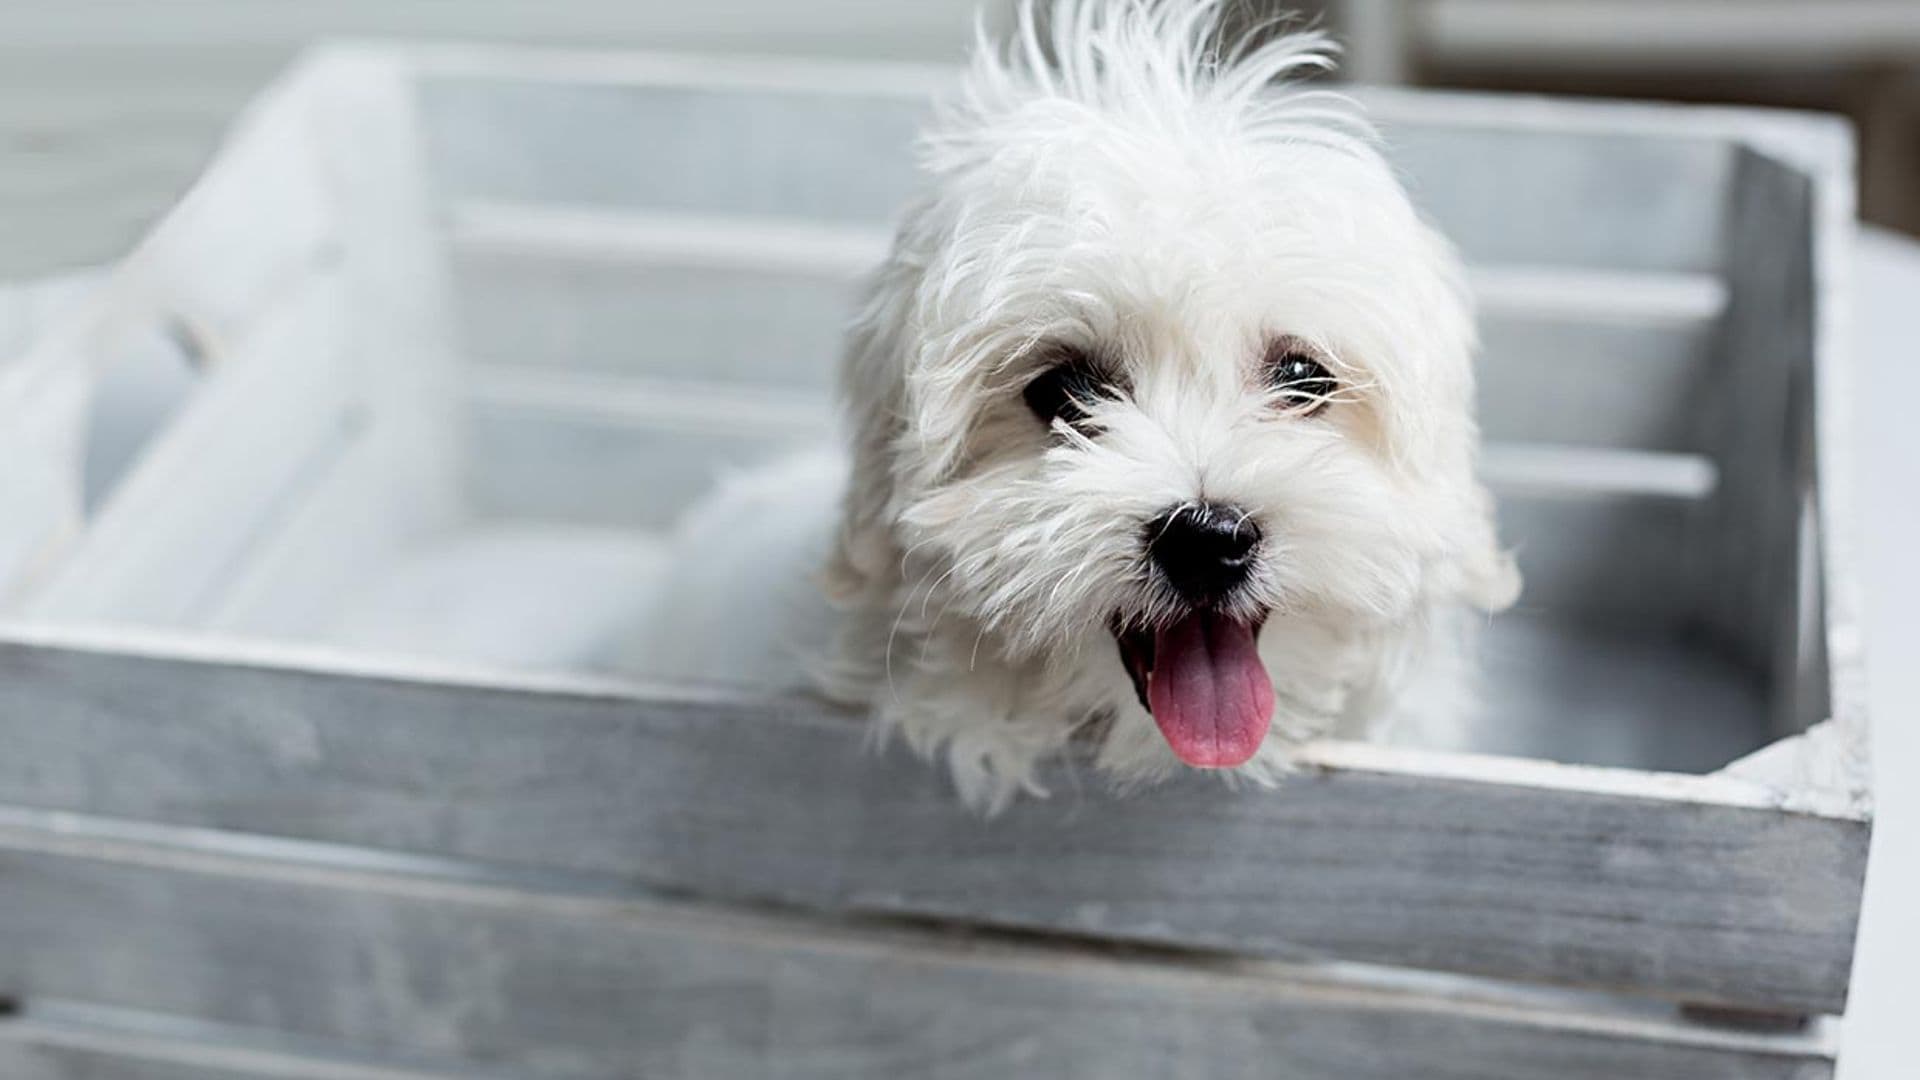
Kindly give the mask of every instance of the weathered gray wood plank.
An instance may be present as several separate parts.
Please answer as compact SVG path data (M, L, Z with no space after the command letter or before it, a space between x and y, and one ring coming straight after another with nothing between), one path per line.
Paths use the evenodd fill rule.
M160 1062L138 1056L101 1050L7 1042L10 1033L0 1026L0 1074L12 1080L265 1080L266 1073L240 1072L199 1063ZM308 1073L301 1080L335 1080L339 1078Z
M84 821L23 822L17 814L0 827L0 875L10 915L0 922L0 984L17 991L147 1010L337 1042L373 1054L471 1059L489 1073L568 1077L1005 1077L1251 1077L1536 1080L1539 1076L1810 1079L1831 1075L1831 1048L1824 1034L1760 1036L1699 1028L1654 1013L1605 1008L1590 1000L1534 1002L1510 990L1394 984L1378 976L1101 953L875 927L861 928L659 901L546 894L406 870L282 862L89 830Z
M1843 1006L1866 850L1866 824L1781 811L1756 801L1721 804L1721 781L1574 770L1516 761L1489 772L1423 775L1350 765L1305 773L1275 792L1232 792L1198 779L1120 800L1054 776L1056 795L986 823L962 813L935 772L898 754L874 757L854 719L799 702L741 703L501 688L12 644L0 648L0 802L576 871L708 896L773 899L824 909L936 916L1089 935L1271 954L1313 953L1409 966L1608 987L1774 1009L1837 1012Z
M0 1019L0 1075L10 1080L509 1080L520 1075L448 1059L426 1060L417 1055L369 1054L331 1042L177 1016L57 1000L35 1000L15 1014Z
M1816 200L1824 177L1748 150L1740 155L1735 196L1730 204L1732 269L1729 316L1722 346L1710 372L1723 391L1701 417L1701 427L1723 464L1724 488L1712 503L1700 539L1710 555L1702 564L1701 617L1778 685L1776 730L1796 730L1833 715L1831 700L1806 700L1794 687L1801 629L1822 625L1818 582L1806 596L1797 572L1813 560L1802 558L1801 545L1818 541L1798 528L1803 507L1810 506L1814 488L1814 364L1840 362L1818 333L1818 290L1835 270L1814 260L1815 237L1826 228L1851 228L1820 220Z

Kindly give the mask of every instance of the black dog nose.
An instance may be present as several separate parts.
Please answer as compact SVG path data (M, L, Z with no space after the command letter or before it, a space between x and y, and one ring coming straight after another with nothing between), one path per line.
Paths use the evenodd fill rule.
M1146 529L1149 555L1175 589L1190 600L1203 601L1221 598L1246 579L1261 538L1260 528L1246 513L1233 506L1210 503L1177 507L1155 519Z

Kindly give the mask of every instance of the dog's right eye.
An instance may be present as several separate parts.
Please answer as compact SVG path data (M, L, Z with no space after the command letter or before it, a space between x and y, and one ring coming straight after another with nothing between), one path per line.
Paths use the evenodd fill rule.
M1113 396L1112 382L1086 358L1077 356L1055 364L1030 381L1023 391L1024 401L1036 416L1049 427L1057 419L1077 428L1088 420L1087 407L1100 398Z

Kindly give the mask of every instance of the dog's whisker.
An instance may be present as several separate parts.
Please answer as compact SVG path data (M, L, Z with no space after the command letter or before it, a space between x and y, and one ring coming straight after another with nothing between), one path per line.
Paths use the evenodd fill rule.
M913 593L919 590L920 583L916 583L913 587L909 589L899 611L893 619L883 651L883 664L890 695L895 701L899 700L898 689L894 676L892 660L895 642L906 613L911 608ZM924 574L921 583L925 581Z
M904 548L899 563L898 572L901 577L906 576L912 556L922 548L934 542L932 537L923 537L923 538Z
M922 596L920 616L924 620L926 616L926 610L933 594L946 581L956 573L960 565L957 563L952 566L930 585L926 589Z
M957 594L950 594L941 609L935 615L931 623L927 625L925 631L929 640L930 640L957 598Z

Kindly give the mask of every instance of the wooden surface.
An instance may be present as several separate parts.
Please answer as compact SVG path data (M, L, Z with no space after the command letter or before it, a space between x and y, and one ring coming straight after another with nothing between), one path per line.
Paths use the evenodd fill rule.
M1772 810L1763 794L1711 779L1437 758L1353 745L1335 767L1304 773L1275 792L1233 792L1201 778L1120 800L1056 774L1056 796L984 823L959 809L936 771L900 756L875 760L855 719L795 702L740 703L474 686L10 644L0 655L0 803L473 859L716 897L771 899L818 909L935 916L1091 936L1280 955L1310 954L1815 1012L1842 1009L1867 836L1863 823ZM1446 760L1467 763L1452 777L1433 770Z
M80 1003L41 999L24 1005L18 1012L0 1020L0 1075L10 1080L506 1080L519 1074L473 1063L426 1060L419 1054L373 1053L332 1042L178 1016Z
M561 895L465 878L427 866L350 854L278 861L240 843L11 813L0 819L0 880L9 895L9 918L0 921L0 966L12 991L259 1030L417 1063L415 1071L294 1074L415 1078L436 1060L482 1062L478 1075L717 1077L1117 1077L1459 1078L1533 1080L1545 1075L1811 1080L1831 1074L1831 1045L1822 1033L1762 1036L1692 1027L1660 1012L1578 997L1541 1003L1499 987L1399 980L1364 973L1136 955L874 926L858 927L634 898ZM49 1041L0 1022L0 1058ZM200 1029L200 1061L217 1062L217 1032ZM85 1048L68 1025L66 1055ZM255 1067L273 1059L255 1046Z

